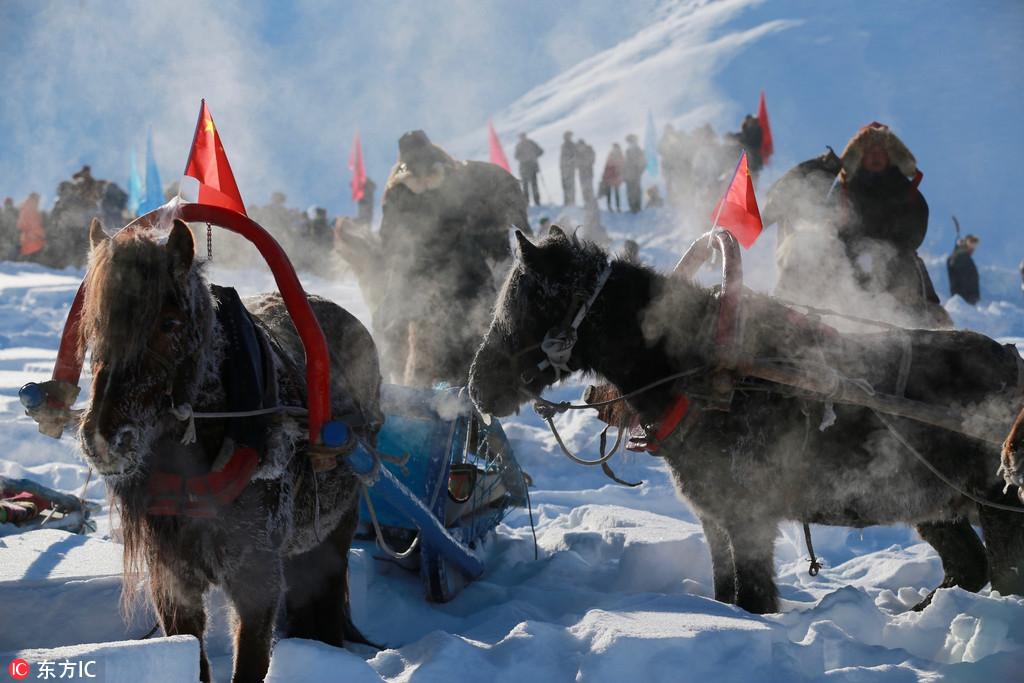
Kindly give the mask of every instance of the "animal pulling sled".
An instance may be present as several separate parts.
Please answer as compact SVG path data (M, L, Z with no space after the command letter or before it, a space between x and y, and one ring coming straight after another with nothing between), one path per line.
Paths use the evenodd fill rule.
M1014 417L1024 404L1024 362L1012 344L1000 345L981 335L967 331L937 333L900 327L791 303L782 316L762 299L744 297L739 246L729 231L716 230L694 240L671 274L693 282L699 270L717 254L721 258L722 282L717 294L717 307L704 321L698 336L710 362L701 371L673 381L676 399L658 424L642 425L626 410L615 387L608 385L588 387L583 401L598 410L600 419L611 425L630 425L629 450L656 452L659 444L679 428L686 429L691 405L701 406L695 413L707 410L728 410L737 389L766 391L822 402L828 407L819 429L828 429L833 404L845 404L874 410L884 425L920 459L924 458L899 436L890 418L902 418L957 433L992 444L1003 444ZM837 316L885 329L875 334L845 335L821 321L821 316ZM1000 469L1008 487L1015 486L1024 503L1024 464L1010 458L1006 447ZM949 374L969 374L969 388L950 387ZM566 409L566 404L550 404L547 411Z
M237 211L199 203L177 203L149 212L124 228L113 239L178 219L225 228L251 241L269 265L305 353L307 407L281 406L221 414L186 413L175 417L188 421L190 431L196 419L248 418L282 411L305 418L313 472L330 471L340 462L358 476L366 488L360 512L365 526L375 528L381 547L408 563L417 561L429 600L449 601L467 581L477 578L485 571L478 545L513 506L525 504L526 483L498 421L485 421L458 389L422 390L393 385L382 388L382 405L386 418L375 447L362 441L346 418L331 415L329 344L287 255L265 229ZM240 450L207 474L190 477L159 473L150 480L150 514L212 517L248 485L256 467L255 457ZM81 411L73 410L84 360L79 345L85 282L74 299L62 335L56 363L51 381L26 384L19 393L20 400L43 434L60 439L65 427L79 421ZM244 333L245 321L235 322L242 350L256 343ZM238 299L234 292L223 287L217 296ZM253 388L244 385L227 391L242 394ZM405 545L399 553L389 547L398 541Z

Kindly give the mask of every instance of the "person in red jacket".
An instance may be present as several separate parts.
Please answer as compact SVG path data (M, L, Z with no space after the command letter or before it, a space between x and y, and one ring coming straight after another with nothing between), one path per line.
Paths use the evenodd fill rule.
M39 210L39 197L38 193L32 193L21 206L17 223L17 227L21 234L20 239L20 256L26 260L38 260L39 254L46 248L46 238L42 215Z
M607 157L600 184L600 195L606 198L608 212L612 210L612 199L614 196L615 211L621 211L619 188L623 181L623 174L625 163L625 157L619 143L614 143Z

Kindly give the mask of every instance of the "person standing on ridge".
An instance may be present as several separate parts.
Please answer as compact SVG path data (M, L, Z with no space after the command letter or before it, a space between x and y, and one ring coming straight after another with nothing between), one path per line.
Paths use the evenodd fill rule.
M614 196L615 211L621 211L619 188L623 178L623 168L625 164L625 158L619 144L614 143L609 153L603 170L600 188L600 194L606 198L608 212L612 211L612 199Z
M576 160L577 148L572 139L572 131L566 131L563 136L563 141L560 152L560 165L561 177L565 206L573 206L575 203L575 190Z
M576 159L576 163L579 174L579 180L584 207L588 207L596 202L594 191L594 167L596 160L596 154L594 149L581 138L577 140Z
M543 155L543 149L533 140L527 137L526 133L520 133L519 140L514 151L515 158L519 164L519 173L523 192L529 205L531 187L533 192L534 204L538 206L541 204L538 182L539 166L539 157Z
M626 137L627 146L623 176L626 186L628 204L631 213L637 213L641 211L643 197L641 179L647 164L645 154L638 144L638 140L636 135L631 134Z
M363 197L357 202L357 214L356 221L370 226L373 220L374 204L376 185L368 176L365 182Z
M978 270L973 260L973 254L980 240L977 236L970 234L958 240L954 250L947 260L947 266L951 296L958 295L968 303L975 306L980 299L980 287Z

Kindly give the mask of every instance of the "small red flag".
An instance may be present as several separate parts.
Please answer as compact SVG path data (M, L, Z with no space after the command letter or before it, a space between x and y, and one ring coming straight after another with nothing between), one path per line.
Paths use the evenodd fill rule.
M511 173L511 169L508 161L492 122L489 121L489 135L490 157L490 163L500 166L505 170Z
M352 202L358 203L364 198L367 179L359 134L357 130L355 134L353 145L348 164L348 168L352 172L351 189Z
M760 151L763 163L767 164L774 151L773 140L766 104L765 93L761 90L758 112L758 119L762 133L762 139Z
M715 226L725 228L735 236L742 246L749 249L762 231L763 227L748 166L747 155L743 151L739 164L726 192L716 206L712 215Z
M198 179L200 184L197 202L230 209L242 214L247 215L223 146L206 103L203 98L192 145L184 175Z

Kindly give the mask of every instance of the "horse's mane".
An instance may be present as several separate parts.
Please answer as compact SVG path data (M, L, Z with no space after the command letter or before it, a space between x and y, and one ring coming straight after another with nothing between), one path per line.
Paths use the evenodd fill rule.
M105 240L91 251L85 281L85 297L82 310L79 344L80 353L90 348L94 359L120 366L135 364L141 358L161 310L166 303L175 302L189 310L188 294L173 278L171 260L165 247L154 240L152 234L136 233ZM188 278L201 277L202 264L194 264Z

